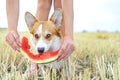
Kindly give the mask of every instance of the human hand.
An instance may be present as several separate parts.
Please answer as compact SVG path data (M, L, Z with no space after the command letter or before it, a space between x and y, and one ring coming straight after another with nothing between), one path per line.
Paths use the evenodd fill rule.
M66 60L72 53L75 49L74 43L72 38L68 37L64 37L62 45L60 50L60 54L58 58L58 61L62 60L60 59Z
M20 49L21 45L19 35L17 31L9 31L9 32L6 36L6 41L15 51L19 51L20 53Z

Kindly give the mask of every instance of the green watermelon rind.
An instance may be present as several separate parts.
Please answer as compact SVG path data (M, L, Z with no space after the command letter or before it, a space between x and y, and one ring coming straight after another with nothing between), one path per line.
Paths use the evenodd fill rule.
M48 59L42 60L35 60L29 57L25 52L21 50L22 55L26 57L26 58L32 62L40 64L46 64L56 61L58 59L58 55L52 57Z

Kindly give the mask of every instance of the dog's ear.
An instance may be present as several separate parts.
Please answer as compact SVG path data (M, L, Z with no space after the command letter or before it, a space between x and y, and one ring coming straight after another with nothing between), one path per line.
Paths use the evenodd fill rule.
M29 29L30 31L34 25L34 24L37 20L30 12L26 12L25 15L25 20L27 25Z
M56 9L50 19L53 23L54 22L57 27L60 27L62 24L62 19L63 15L62 14L62 10L60 9Z

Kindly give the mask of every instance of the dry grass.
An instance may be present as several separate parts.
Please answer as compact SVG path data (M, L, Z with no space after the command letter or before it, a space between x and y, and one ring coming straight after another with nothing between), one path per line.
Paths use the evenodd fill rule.
M75 33L74 37L76 48L75 52L72 55L69 59L69 63L65 65L64 64L62 65L67 66L67 71L69 72L65 72L65 70L64 70L59 74L61 74L61 78L59 79L57 77L56 70L53 70L51 74L50 70L46 69L41 71L41 70L36 71L36 76L31 80L51 80L49 79L55 80L66 80L65 75L64 73L67 73L71 75L72 76L67 79L70 80L120 80L120 40L120 33ZM19 53L12 50L5 41L5 36L7 32L4 30L0 30L0 40L1 38L0 45L0 80L24 80L22 76L22 75L26 69L26 66L28 66L30 62L26 59ZM29 34L27 33L20 33L21 37L23 35L29 36ZM52 77L51 75L52 74Z

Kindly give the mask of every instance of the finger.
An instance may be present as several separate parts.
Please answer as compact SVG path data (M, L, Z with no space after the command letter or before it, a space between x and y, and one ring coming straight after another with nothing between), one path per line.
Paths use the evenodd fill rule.
M65 60L72 54L75 49L75 46L73 45L72 44L68 52L67 51L68 54L64 57L64 61Z
M71 48L71 51L70 49L68 53L70 54L67 54L67 55L63 57L63 60L69 59L67 58L72 54L73 50Z
M58 61L59 61L65 57L68 53L69 49L69 46L67 47L66 48L63 52L63 54L62 52L58 59Z
M16 50L19 51L18 46L16 42L13 42L12 47L14 48L15 52Z
M20 35L16 32L12 32L12 36L13 35L16 42L17 42L18 46L21 46L19 36Z
M11 38L7 37L7 42L12 48L12 49L16 50L16 48L14 48L13 43L10 39Z
M64 53L64 52L66 49L67 44L65 43L63 43L60 49L60 52L61 54L58 55L60 56L62 53Z
M64 53L63 53L59 56L58 61L62 60L62 58L63 60L66 55L67 55L65 51Z
M11 35L7 36L9 37L9 43L11 47L15 50L17 49L17 47L14 37Z
M21 47L18 46L16 41L14 37L12 36L14 35L10 35L8 36L9 38L9 43L11 47L15 50L19 51L20 49L19 48Z
M8 34L6 37L6 42L11 46L13 42L12 43Z
M57 56L60 56L63 52L64 54L65 49L67 45L68 44L65 44L61 46L60 50L60 54Z
M59 60L64 59L65 60L71 55L74 50L74 47L72 45L68 45L68 46L64 53L63 54L62 56L61 54L61 58L60 56Z
M16 50L20 52L20 48L21 46L19 36L20 35L16 32L11 32L11 33L13 36L15 41L14 46L15 48L16 46Z

